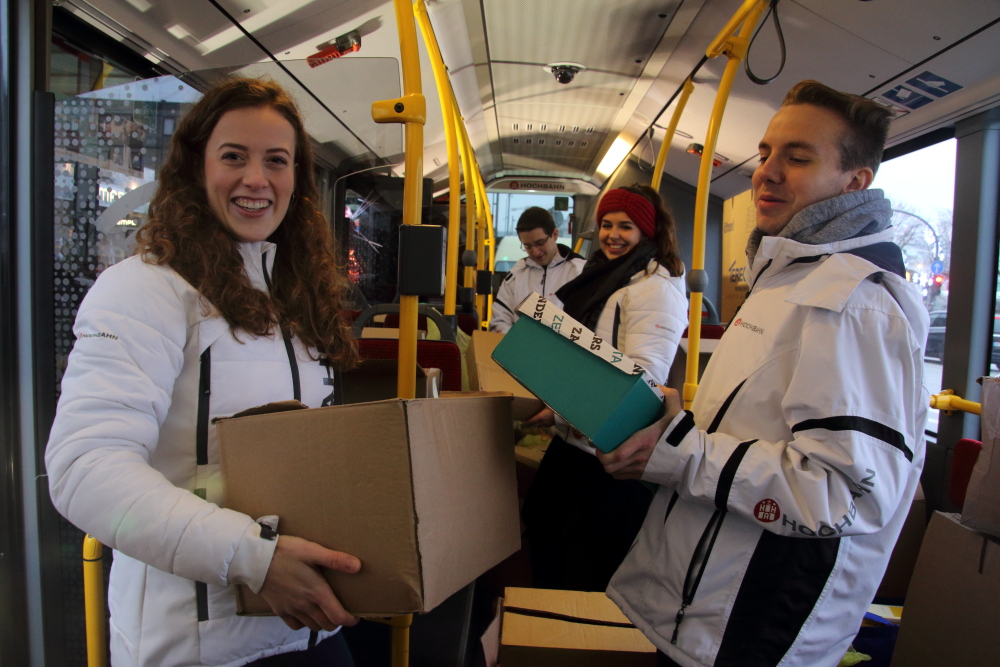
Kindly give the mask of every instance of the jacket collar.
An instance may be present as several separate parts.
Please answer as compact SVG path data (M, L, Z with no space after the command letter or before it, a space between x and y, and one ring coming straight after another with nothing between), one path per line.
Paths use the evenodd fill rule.
M894 233L891 228L878 233L819 245L801 243L787 238L769 236L762 239L753 267L750 272L750 285L755 285L759 276L772 266L783 268L798 259L844 252L881 242L892 241Z
M239 250L242 256L245 270L253 286L262 291L269 292L268 283L273 272L276 244L266 241L258 242L243 242L238 244Z
M526 266L530 268L540 269L547 268L553 268L571 259L578 258L583 259L582 256L574 252L568 247L562 244L557 244L557 254L545 268L541 266L531 258L526 256L523 260Z

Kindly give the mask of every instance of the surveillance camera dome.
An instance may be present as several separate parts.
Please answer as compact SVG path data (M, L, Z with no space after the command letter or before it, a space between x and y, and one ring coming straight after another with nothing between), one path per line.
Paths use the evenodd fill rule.
M573 80L578 72L588 69L584 66L576 63L561 62L563 63L553 63L545 66L545 69L549 70L558 82L562 84L570 84Z

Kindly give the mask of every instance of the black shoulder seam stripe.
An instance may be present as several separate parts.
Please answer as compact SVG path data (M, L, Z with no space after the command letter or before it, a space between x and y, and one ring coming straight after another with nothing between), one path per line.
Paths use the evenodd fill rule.
M751 446L759 440L756 439L740 443L730 456L723 468L720 475L715 498L715 505L718 510L725 512L728 508L728 500L735 475L742 460Z
M615 307L615 313L613 322L612 343L612 347L618 348L619 331L621 322L621 306L619 302Z
M501 306L509 312L514 313L514 311L502 301L498 298L495 297L493 301L494 305L499 305Z
M667 443L676 448L684 438L695 426L693 415L690 411L684 411L685 415L682 419L666 438Z
M912 462L913 452L906 446L904 436L899 432L881 423L860 416L837 416L818 419L806 420L792 427L793 433L805 430L818 429L837 431L853 430L870 436L880 440L901 451L908 461Z
M740 390L747 380L745 379L736 387L726 399L713 419L706 433L714 433L720 425L731 404Z
M789 266L796 264L803 263L814 263L827 256L825 255L816 255L814 256L809 256L799 257L793 260L789 264Z

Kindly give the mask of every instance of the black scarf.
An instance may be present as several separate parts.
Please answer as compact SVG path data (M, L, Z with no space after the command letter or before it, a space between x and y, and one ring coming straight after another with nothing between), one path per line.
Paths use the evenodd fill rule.
M643 240L630 253L612 260L607 259L603 252L599 249L592 254L580 275L560 288L555 294L563 303L563 310L590 330L594 330L607 301L616 291L626 286L634 275L644 269L656 254L656 246L651 242Z

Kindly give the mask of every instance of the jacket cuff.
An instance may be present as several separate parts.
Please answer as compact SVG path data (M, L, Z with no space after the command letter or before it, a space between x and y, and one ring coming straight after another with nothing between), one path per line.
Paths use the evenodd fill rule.
M680 481L683 471L683 464L693 443L697 441L698 433L692 413L683 409L672 420L658 442L649 459L642 475L641 480L661 485L674 486Z
M270 563L277 545L277 539L265 539L261 534L261 524L250 522L229 565L227 580L230 585L239 584L246 584L254 593L258 593L262 587L268 571Z

